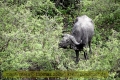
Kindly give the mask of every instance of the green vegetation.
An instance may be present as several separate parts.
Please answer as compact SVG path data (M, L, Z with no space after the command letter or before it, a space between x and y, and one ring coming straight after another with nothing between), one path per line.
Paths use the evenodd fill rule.
M105 70L109 71L109 76L106 78L101 78L98 80L102 79L107 80L119 80L120 78L120 1L118 0L79 0L81 1L73 0L0 0L0 73L4 71L13 70L20 71L24 70L25 71L38 71L43 70L47 71L60 70L66 70L64 71L71 70L81 71L98 70ZM83 52L80 53L80 57L81 59L77 65L75 63L75 54L74 50L68 49L66 50L62 49L58 49L58 44L62 34L66 32L70 33L74 21L77 16L84 15L84 14L88 15L91 19L92 18L95 24L95 34L92 40L92 48L93 54L89 54L89 60L84 60L83 56ZM65 80L92 80L94 79L84 78L72 78L68 79ZM0 75L0 80L9 80L5 78L4 78ZM48 78L44 79L40 79L37 80L51 80ZM60 78L60 80L63 80L63 78ZM20 79L14 79L17 80L22 80ZM53 79L56 80L58 79Z

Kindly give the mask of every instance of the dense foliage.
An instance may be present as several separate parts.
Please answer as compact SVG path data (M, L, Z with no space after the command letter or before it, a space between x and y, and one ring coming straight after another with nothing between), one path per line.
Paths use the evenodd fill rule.
M0 0L0 72L2 76L2 71L15 70L25 70L25 71L29 70L36 71L45 70L49 71L54 70L75 70L79 71L84 70L82 71L97 70L105 70L109 71L109 75L107 78L103 78L103 79L110 80L119 80L120 78L120 23L120 1L118 0L63 0ZM95 26L95 34L92 40L92 48L93 54L89 54L89 60L84 60L83 56L83 52L80 53L80 58L81 58L78 64L75 64L75 58L72 58L76 55L75 54L74 50L68 49L66 50L62 49L58 49L58 45L59 41L61 38L62 33L70 33L72 27L75 19L78 16L83 15L85 14L87 15L94 20ZM72 78L69 80L91 80L93 79L79 78ZM1 76L1 80L9 80L7 79L6 79ZM64 79L62 78L58 78L62 80ZM44 79L39 79L42 80Z

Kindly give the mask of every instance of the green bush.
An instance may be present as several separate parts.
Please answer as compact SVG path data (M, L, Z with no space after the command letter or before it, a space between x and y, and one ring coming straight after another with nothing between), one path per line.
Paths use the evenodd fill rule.
M24 70L26 71L31 70L33 71L38 70L36 71L44 70L48 71L57 70L65 70L63 71L72 70L78 71L103 70L108 70L110 75L106 78L100 78L100 80L102 79L113 80L119 79L119 73L116 72L119 71L120 67L118 62L120 58L120 42L120 34L119 21L120 16L119 15L120 9L119 1L114 2L114 0L89 0L81 1L80 4L80 14L78 8L74 9L68 7L66 10L59 7L55 7L54 3L49 0L34 0L36 1L30 0L26 0L24 3L24 0L20 0L22 4L17 4L19 3L13 1L19 1L17 0L1 0L0 3L0 71L17 70L15 71ZM66 29L62 28L67 24L68 28L66 30L68 29L70 33L73 24L74 18L79 15L78 14L82 15L85 14L87 15L94 20L95 26L95 34L92 40L92 48L93 54L88 53L89 57L89 60L84 60L83 52L80 52L80 60L78 64L75 64L75 59L74 57L76 56L74 50L69 49L63 50L65 49L58 49L58 45L60 38L61 40L62 31ZM93 80L90 78L68 78L71 80ZM72 15L68 13L67 12L69 8L73 13L74 11L73 15ZM68 17L66 21L63 20L65 16ZM9 80L4 78L3 80ZM65 78L59 78L62 80ZM22 80L20 79L14 79L17 80Z
M62 30L62 26L61 21L62 21L62 17L60 17L56 16L52 18L48 18L47 16L41 16L41 19L33 18L31 13L30 10L26 10L25 7L26 6L17 7L13 9L13 5L12 7L2 7L2 9L0 9L4 12L0 14L3 15L8 15L1 18L3 22L1 22L8 25L8 27L5 26L7 25L1 25L1 36L2 40L0 42L2 43L1 46L1 59L2 61L1 68L3 71L8 70L20 70L18 69L26 70L32 67L36 67L34 69L36 70L37 65L38 66L40 67L39 70L46 70L44 69L50 70L53 68L51 64L51 63L53 60L54 56L51 56L55 53L56 54L54 50L58 50L57 48L59 36L61 34ZM8 45L4 45L8 42L9 40ZM6 12L7 11L9 12ZM12 16L13 15L15 16ZM3 40L5 41L2 41Z

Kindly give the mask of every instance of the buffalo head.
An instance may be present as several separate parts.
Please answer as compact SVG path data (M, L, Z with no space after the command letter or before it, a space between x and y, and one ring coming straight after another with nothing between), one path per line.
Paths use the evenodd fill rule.
M65 49L71 46L72 45L79 45L81 43L78 43L74 37L75 36L73 36L69 34L64 34L62 39L59 44L59 48L64 48Z

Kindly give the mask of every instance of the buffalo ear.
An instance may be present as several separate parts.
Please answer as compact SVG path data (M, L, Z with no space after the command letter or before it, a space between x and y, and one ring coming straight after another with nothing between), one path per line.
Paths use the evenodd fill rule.
M69 34L65 34L62 36L69 36Z

